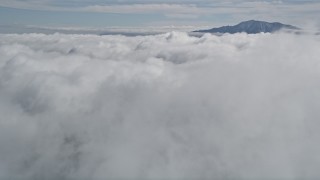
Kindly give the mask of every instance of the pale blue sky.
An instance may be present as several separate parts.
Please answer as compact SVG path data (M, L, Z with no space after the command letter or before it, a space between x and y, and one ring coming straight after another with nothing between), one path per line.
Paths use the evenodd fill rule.
M253 19L271 21L278 21L299 26L306 25L316 27L320 27L320 1L316 0L310 0L308 1L296 0L235 0L226 1L220 0L156 0L62 0L0 0L0 26L24 26L67 27L116 27L114 26L133 27L168 26L218 26L226 24L233 24L244 20Z

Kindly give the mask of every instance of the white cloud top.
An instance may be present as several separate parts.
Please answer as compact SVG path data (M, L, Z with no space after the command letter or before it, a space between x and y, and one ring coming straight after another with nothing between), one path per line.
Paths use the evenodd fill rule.
M163 35L134 37L116 36L66 35L57 34L51 35L32 34L18 35L0 35L0 177L9 177L29 179L98 178L197 178L219 179L232 178L303 178L320 177L318 169L320 162L319 150L320 124L318 120L320 116L320 60L320 37L311 35L275 34L249 35L245 34L225 35L220 37L208 34L200 38L191 37L184 33L171 32Z

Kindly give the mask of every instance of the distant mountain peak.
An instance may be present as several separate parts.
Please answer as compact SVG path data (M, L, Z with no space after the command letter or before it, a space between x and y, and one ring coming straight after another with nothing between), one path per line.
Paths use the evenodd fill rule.
M214 28L206 30L201 30L195 31L193 32L213 33L229 33L231 34L245 32L249 34L255 34L264 32L265 33L272 33L283 29L288 30L299 30L300 28L290 25L284 24L277 22L271 22L273 23L263 21L251 20L247 20L249 21L245 21L233 26L223 26L218 28Z

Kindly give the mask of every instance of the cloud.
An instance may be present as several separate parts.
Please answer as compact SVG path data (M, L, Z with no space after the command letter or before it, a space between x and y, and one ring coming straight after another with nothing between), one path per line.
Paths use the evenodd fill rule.
M166 12L175 13L200 13L204 10L202 10L196 7L196 5L192 4L187 4L183 5L179 4L134 4L130 5L102 5L104 6L99 5L89 6L82 9L80 10L85 11L97 12L118 13L150 13L161 12L168 13Z
M199 17L198 15L192 14L178 14L174 13L172 14L166 14L166 17L176 19L198 19Z
M184 33L172 32L160 35L131 37L119 36L70 35L55 34L51 35L35 34L11 35L0 35L0 177L32 179L97 178L205 178L209 179L244 178L312 178L320 176L318 169L320 162L319 127L320 87L319 36L284 34L261 34L253 35L241 34L217 36L207 34L202 37L191 37Z
M157 12L168 13L189 13L202 14L231 13L248 12L248 10L259 10L276 12L281 10L286 12L297 13L317 12L320 4L318 1L299 1L295 2L287 1L221 1L191 1L147 1L149 2L141 1L111 1L107 3L100 1L90 1L90 2L81 0L77 1L56 1L48 0L44 1L34 0L28 0L24 1L16 0L5 0L0 2L0 6L18 8L40 10L63 11L80 11L93 12L116 13L152 13Z
M167 1L157 2L153 1L145 2L134 1L128 2L114 2L104 3L97 1L88 2L82 1L77 2L71 1L59 1L54 3L54 1L40 1L34 0L24 1L14 0L12 1L6 1L0 2L0 5L6 7L10 7L26 9L45 10L58 11L80 11L93 12L116 13L144 13L165 12L169 11L170 12L180 13L185 12L199 12L202 10L197 8L196 3L187 3L172 1Z

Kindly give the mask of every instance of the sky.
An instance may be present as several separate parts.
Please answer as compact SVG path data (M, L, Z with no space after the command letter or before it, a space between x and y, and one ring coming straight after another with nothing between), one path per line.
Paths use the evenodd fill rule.
M316 0L258 0L231 0L227 1L221 0L143 0L0 0L0 26L29 26L52 27L84 27L99 28L122 27L138 27L142 28L151 27L207 27L234 24L245 20L256 19L254 20L277 21L298 26L320 27L320 1Z

